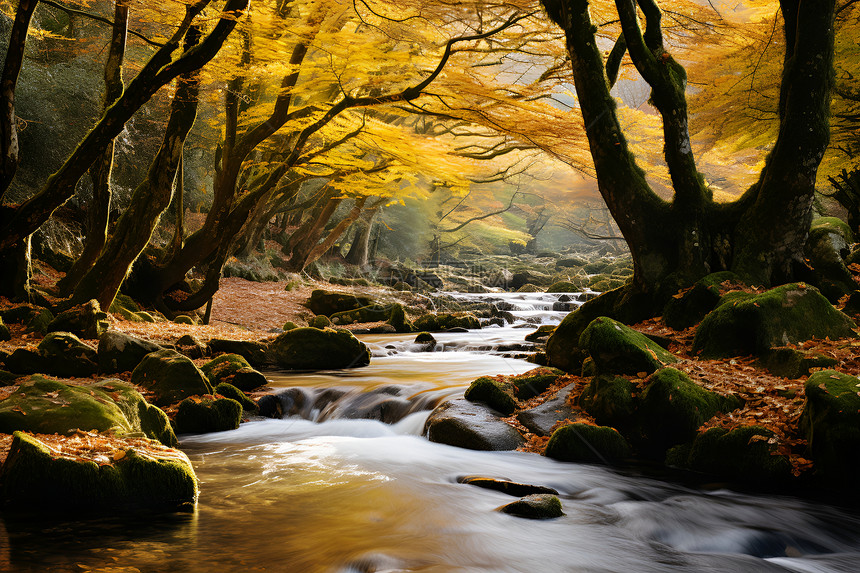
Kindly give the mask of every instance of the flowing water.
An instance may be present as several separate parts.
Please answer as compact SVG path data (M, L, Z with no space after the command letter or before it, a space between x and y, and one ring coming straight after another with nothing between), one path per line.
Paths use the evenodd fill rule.
M524 372L534 365L504 356L532 330L515 325L472 332L439 334L433 353L411 343L412 335L364 336L375 354L370 366L356 370L307 374L269 373L273 385L283 389L283 404L292 407L290 418L250 421L235 431L183 437L181 445L193 461L202 486L197 512L136 519L128 516L57 522L0 519L0 571L273 571L349 573L412 571L433 572L541 572L786 571L819 572L860 570L860 521L856 513L789 497L744 494L724 489L695 489L607 467L556 462L539 456L514 452L477 452L428 442L420 434L430 408L446 397L461 395L468 382L482 374ZM525 520L493 511L514 498L457 482L464 475L482 475L553 487L560 492L565 517L544 521ZM519 322L557 322L565 313L552 311L552 295L503 295Z

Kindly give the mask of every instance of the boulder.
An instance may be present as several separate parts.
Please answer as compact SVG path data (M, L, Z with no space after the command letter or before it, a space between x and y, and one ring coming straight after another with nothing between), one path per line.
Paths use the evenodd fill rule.
M177 434L196 433L203 433L232 430L238 428L241 422L243 409L241 404L235 400L228 398L215 398L208 396L202 397L190 397L183 400L180 404L174 419L174 426Z
M555 331L556 325L540 325L536 331L530 333L525 336L525 340L531 342L537 342L545 340L549 338L553 333Z
M332 324L331 320L327 316L323 315L315 316L310 322L308 326L319 329L324 329L331 326Z
M514 450L525 442L516 429L506 423L493 411L483 406L472 403L464 399L456 399L442 403L429 415L423 431L430 441L475 450Z
M67 434L76 429L88 431L111 432L118 435L142 433L171 447L177 443L166 416L161 410L147 402L140 393L127 384L118 380L108 380L92 385L78 386L34 375L21 382L16 391L0 403L0 433L10 433L19 430L48 434L54 433Z
M673 368L664 368L651 375L638 403L637 421L650 449L660 454L673 445L693 441L699 427L719 412L728 412L741 406L740 401L733 396L723 396L705 389L694 383L685 373Z
M510 415L516 410L517 406L516 401L513 396L513 388L511 384L506 381L501 381L487 376L483 376L473 381L465 392L464 397L471 402L482 402L504 415Z
M335 325L343 325L356 323L375 322L388 320L393 309L393 305L369 305L357 309L344 311L335 313L330 316L331 323Z
M575 385L571 384L557 392L553 397L536 407L517 413L517 420L530 431L539 436L549 436L559 421L567 419L576 420L576 415L572 409L567 403L568 396Z
M791 477L791 466L788 457L777 453L777 439L772 431L758 426L744 426L729 430L722 428L713 428L698 434L692 444L679 446L670 450L667 456L667 464L745 483L754 483L764 485L777 485Z
M583 423L574 423L561 427L554 431L545 449L545 456L561 461L593 463L609 463L629 457L630 453L630 448L625 439L614 428Z
M508 378L508 382L513 386L514 395L521 400L528 400L541 394L547 390L564 372L554 368L535 368L525 373L513 376Z
M35 437L16 430L13 436L10 452L0 471L0 503L4 509L40 513L69 511L112 511L128 509L171 510L193 508L198 497L198 483L191 464L186 455L180 451L141 440L127 442L99 437L100 450L91 460L64 455Z
M176 340L175 347L177 351L192 359L198 359L203 357L206 353L208 349L207 345L203 344L198 338L190 334L185 334Z
M268 350L269 360L278 367L288 369L308 370L348 368L366 366L370 361L370 351L367 346L348 331L344 330L319 329L309 327L295 329L281 334L270 343Z
M408 333L416 330L414 326L407 316L404 308L401 304L397 303L392 306L391 311L387 320L387 324L392 326L397 333Z
M92 300L88 302L74 307L59 314L48 324L47 331L52 332L59 331L70 332L86 339L98 339L108 328L107 314L102 311L97 300Z
M847 268L845 260L850 254L850 248L854 241L853 233L846 223L835 217L823 217L813 220L804 250L806 258L814 270L815 283L826 298L835 304L841 297L854 291L857 286L853 279L851 272Z
M208 347L211 354L227 353L228 354L238 354L244 357L252 367L257 368L265 367L267 360L267 345L260 342L252 341L237 341L225 339L218 339L216 338L209 341Z
M651 339L619 322L607 317L599 317L592 321L581 335L579 346L588 352L593 360L598 373L606 373L635 375L640 372L651 373L666 365L677 362L677 358Z
M269 382L264 375L252 368L248 362L239 354L222 354L202 366L201 370L213 386L223 383L228 383L243 391L250 391L265 385Z
M692 287L671 299L664 308L662 317L665 324L671 328L678 330L683 330L698 323L712 310L716 307L721 298L720 285L726 281L737 283L741 282L737 275L729 271L723 271L710 274L695 283Z
M336 313L353 310L363 307L376 305L370 297L358 295L354 293L344 293L328 291L317 289L311 292L311 296L305 304L314 314L319 315L331 316Z
M179 402L187 397L195 395L212 394L212 388L203 372L188 358L173 350L166 349L148 354L132 372L131 382L150 391L154 394L154 403L160 406Z
M805 384L806 402L798 425L808 443L809 455L813 461L816 474L826 481L839 486L855 488L860 476L860 394L860 379L832 370L822 370L811 375Z
M11 371L22 374L30 374L39 373L67 377L86 377L96 373L98 369L96 350L84 343L73 334L65 332L53 332L47 334L39 344L35 351L23 348L17 349L5 360L6 367Z
M598 424L624 429L631 425L636 407L633 396L636 388L628 379L611 375L601 375L593 378L585 388L579 398L579 406L593 417Z
M2 317L0 317L0 341L7 341L11 339L11 334L8 326L3 323Z
M49 331L49 326L54 322L55 318L52 312L46 308L40 310L37 314L33 315L27 320L26 325L25 332L28 333L38 332L44 335Z
M158 344L113 330L109 330L99 338L98 351L98 360L99 370L104 373L127 372L134 370L147 354L158 351L163 349Z
M467 313L440 313L438 314L427 314L420 317L414 321L414 326L416 330L431 332L450 330L454 328L475 329L480 329L480 324L477 318L473 314Z
M547 288L545 292L548 293L577 293L582 291L585 285L579 284L575 284L571 282L565 281L559 281L554 283Z
M242 406L243 410L252 412L257 410L257 404L238 388L231 384L223 382L217 384L214 389L215 395L219 395L225 398L229 398L238 402Z
M496 509L497 511L518 517L530 519L551 519L561 517L565 515L562 509L562 505L559 498L555 495L549 494L531 494L519 500L502 506Z
M470 485L503 493L516 497L519 497L536 494L543 494L558 495L558 491L552 488L547 487L510 481L511 480L498 479L480 476L463 476L456 479L460 483Z
M692 349L706 358L714 358L763 353L772 347L801 342L814 338L856 338L854 322L844 314L833 307L817 289L803 283L791 283L757 294L742 293L724 296L717 308L703 319L696 333Z
M434 351L437 344L436 339L430 333L426 332L420 332L416 337L413 343L421 346L421 351Z
M766 351L759 359L758 363L774 375L794 379L810 374L811 368L824 368L831 367L837 364L837 359L818 353L802 350L790 347L775 347Z

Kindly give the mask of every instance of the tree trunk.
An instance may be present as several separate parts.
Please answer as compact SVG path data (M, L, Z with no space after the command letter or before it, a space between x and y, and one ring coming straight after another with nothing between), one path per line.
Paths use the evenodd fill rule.
M316 261L334 246L335 243L352 224L358 219L367 200L367 197L360 197L345 218L338 223L326 237L321 244L317 245L309 254L303 266L305 266Z
M291 258L286 262L286 270L297 273L302 271L308 263L308 259L319 241L326 225L333 215L343 199L335 197L329 199L320 212L308 220L307 225L302 227L294 233L298 239L297 243L293 246Z
M90 168L89 172L93 187L93 195L88 209L86 241L83 252L66 275L57 285L61 295L68 296L96 260L107 240L109 218L111 199L111 177L114 155L114 142L110 141L103 153ZM116 0L111 43L104 72L105 90L103 101L103 110L108 108L121 96L123 88L122 71L125 49L129 8L125 0Z
M365 213L357 223L358 228L354 239L349 251L345 257L347 262L363 268L367 266L369 262L369 250L371 234L374 220L377 210L375 209Z

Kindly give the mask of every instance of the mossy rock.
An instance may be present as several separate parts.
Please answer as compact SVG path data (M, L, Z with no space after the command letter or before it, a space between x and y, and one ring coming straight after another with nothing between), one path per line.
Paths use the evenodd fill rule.
M310 321L309 326L315 328L320 329L324 329L331 326L332 324L331 320L326 316L320 315L315 317Z
M98 362L99 370L104 373L127 372L134 370L147 354L161 350L163 348L155 343L116 331L109 330L99 338L98 353Z
M250 391L265 385L269 382L265 376L251 367L249 363L239 354L223 354L204 364L201 369L213 386L223 383L228 383L243 391Z
M427 314L420 317L414 321L414 328L420 331L435 332L449 330L455 328L476 329L480 329L480 324L477 318L473 314L467 313L440 313L438 314Z
M741 406L740 401L735 396L723 396L705 389L694 383L685 373L673 368L664 368L651 375L638 402L637 421L650 449L659 454L675 444L693 441L699 427L719 412L728 412Z
M195 320L191 316L185 315L177 315L173 320L173 322L178 324L193 325L197 324Z
M296 324L297 323L290 321L286 321L282 327L282 330L286 332L287 331L295 329L300 327Z
M383 306L375 305L371 305L352 310L335 313L331 315L331 323L337 325L343 325L357 323L375 322L388 320L393 309L393 305Z
M692 349L706 358L714 358L763 353L772 347L801 342L814 338L856 338L854 321L833 307L817 289L803 283L791 283L767 291L761 294L747 294L723 297L720 304L701 323L696 333Z
M17 380L25 375L14 373L4 370L0 369L0 386L10 386L15 384Z
M514 395L521 400L527 400L539 395L546 391L560 376L564 375L563 371L552 368L536 368L525 373L507 378L507 381L513 388Z
M554 431L545 449L545 456L554 459L562 461L593 463L608 463L630 457L630 448L624 437L613 428L604 426L598 426L582 423L574 423L561 427Z
M79 386L47 379L38 375L34 375L21 382L17 391L0 403L0 432L9 433L18 430L49 434L55 433L66 434L76 429L110 432L121 436L142 433L169 446L176 445L176 439L163 412L146 401L141 394L125 383L117 380L107 380L93 385Z
M598 424L620 428L626 428L632 423L636 407L633 395L636 387L628 380L621 377L609 375L595 376L584 389L579 398L579 406L593 417Z
M556 325L540 325L537 330L525 336L525 340L531 342L537 342L552 335L556 328Z
M232 384L221 382L214 389L214 394L229 398L238 402L242 405L243 410L252 412L257 410L257 404L238 388Z
M586 258L581 257L577 257L569 257L560 259L555 263L559 267L568 268L572 268L581 267L589 263Z
M93 461L79 461L59 456L45 444L33 436L15 431L10 452L0 471L0 501L5 510L19 510L28 512L99 511L133 508L170 510L194 508L198 494L197 479L188 457L179 450L148 448L139 451L135 445L114 452L106 464L98 464Z
M238 401L228 398L192 397L184 399L180 404L174 419L174 427L177 434L218 432L232 430L238 428L241 422L243 409Z
M583 266L583 271L590 275L602 273L606 270L610 263L610 262L604 259L593 261L588 263Z
M768 350L759 359L758 363L774 375L793 379L808 375L811 368L824 368L831 367L837 364L837 359L820 354L789 347L776 347Z
M11 340L11 333L7 325L4 324L2 318L0 318L0 341L7 341Z
M548 293L577 293L582 291L582 285L578 285L567 281L559 281L554 283L547 288L545 292Z
M16 349L5 361L6 367L11 371L22 374L30 374L39 373L67 377L86 377L96 373L98 369L96 351L81 341L73 334L64 332L47 333L35 351L23 348Z
M226 339L216 339L209 340L208 347L210 354L224 353L229 354L238 354L245 358L252 367L257 368L263 368L267 363L267 355L268 345L257 341L238 341Z
M349 332L345 330L320 329L308 327L295 329L280 335L271 342L268 349L269 360L276 366L281 368L302 370L337 369L366 366L370 361L370 351L366 345Z
M474 450L495 451L517 450L525 441L518 431L508 424L486 406L475 404L464 399L458 399L445 402L432 411L425 424L424 433L430 441Z
M178 402L189 396L207 394L212 394L212 388L203 372L188 358L173 350L165 349L146 355L132 373L131 382L136 385L145 388L153 393L155 404L160 406Z
M131 297L121 293L118 293L109 307L109 312L114 313L120 313L121 310L129 311L133 313L142 311L140 307Z
M328 316L341 312L353 310L363 307L372 306L376 304L370 297L358 295L351 293L344 293L328 291L317 289L311 292L311 296L305 304L314 314Z
M415 331L415 327L407 317L403 305L397 303L392 306L391 311L387 320L387 324L393 326L398 333L407 333Z
M522 293L537 293L544 292L543 288L535 284L531 283L527 283L517 288L515 292Z
M663 322L672 329L683 330L698 323L712 310L717 306L721 299L720 286L724 281L740 282L739 278L733 272L727 271L715 272L701 279L679 297L673 297L665 306L663 312Z
M139 321L150 323L155 323L156 321L153 315L145 311L141 311L133 314L139 319Z
M712 428L697 435L691 446L680 446L680 450L670 451L666 459L672 464L691 470L745 483L775 486L789 479L791 474L791 465L787 456L777 454L776 440L772 431L759 426L744 426L729 430L722 428Z
M41 309L38 313L34 315L27 321L25 331L27 333L37 332L43 334L43 335L49 332L49 327L55 319L53 313L47 309Z
M556 495L548 494L531 494L521 499L504 505L496 509L496 511L518 517L529 519L552 519L564 516L560 499Z
M677 358L648 337L613 319L606 317L598 317L590 323L582 333L579 343L580 347L588 352L594 362L598 373L606 373L635 375L640 372L652 373L663 366L677 362Z
M60 331L73 333L85 339L96 339L108 329L107 314L102 311L97 300L91 300L88 302L74 307L59 314L48 326L48 332Z
M504 415L510 415L516 410L517 406L515 399L513 397L513 389L512 385L506 382L501 382L490 377L484 376L473 381L465 392L464 397L471 402L482 402Z
M843 487L855 488L860 476L860 394L860 379L834 370L822 370L811 375L804 386L807 399L798 426L808 443L809 455L813 461L816 473L827 482Z
M807 261L814 269L814 282L824 296L835 303L843 296L849 294L857 288L851 273L847 267L845 259L850 255L850 249L854 239L853 234L847 224L835 217L824 217L813 220L804 250L804 254Z

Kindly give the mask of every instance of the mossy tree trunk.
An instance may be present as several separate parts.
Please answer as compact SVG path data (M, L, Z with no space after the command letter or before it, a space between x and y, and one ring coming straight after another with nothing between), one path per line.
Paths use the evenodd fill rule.
M786 54L781 95L779 136L757 183L732 204L716 204L696 167L689 136L686 97L686 71L663 46L660 9L655 0L615 0L623 35L617 46L627 50L637 70L652 88L651 99L663 121L664 157L669 168L674 194L671 201L662 200L650 187L630 150L618 120L615 103L609 91L615 76L616 49L605 64L589 13L587 0L541 0L549 17L564 30L577 94L597 174L599 190L630 249L634 263L634 279L629 291L652 301L652 313L660 311L663 302L678 289L711 272L730 269L755 284L778 284L792 277L803 258L802 253L809 225L816 171L828 142L829 126L828 110L832 80L834 0L815 3L785 0L780 3L785 22ZM640 29L637 6L645 16L645 31Z
M109 217L112 193L111 188L111 177L114 155L114 142L110 141L103 153L88 170L93 187L92 198L87 213L87 230L85 247L81 255L57 286L61 294L67 296L72 292L79 281L95 262L107 240ZM116 0L111 42L104 71L105 90L103 98L103 109L107 109L119 98L123 91L122 68L125 52L129 9L126 0Z
M199 87L199 72L193 71L181 75L171 105L171 112L162 143L150 167L146 180L135 189L128 207L120 218L110 239L95 262L82 278L74 292L71 303L75 305L95 298L103 308L109 308L131 266L146 246L161 214L168 207L185 140L196 118ZM188 33L186 49L195 43L200 34L193 26Z
M369 261L369 253L370 239L373 226L373 222L378 209L367 209L357 223L357 230L349 251L345 258L348 263L364 267L368 265Z

